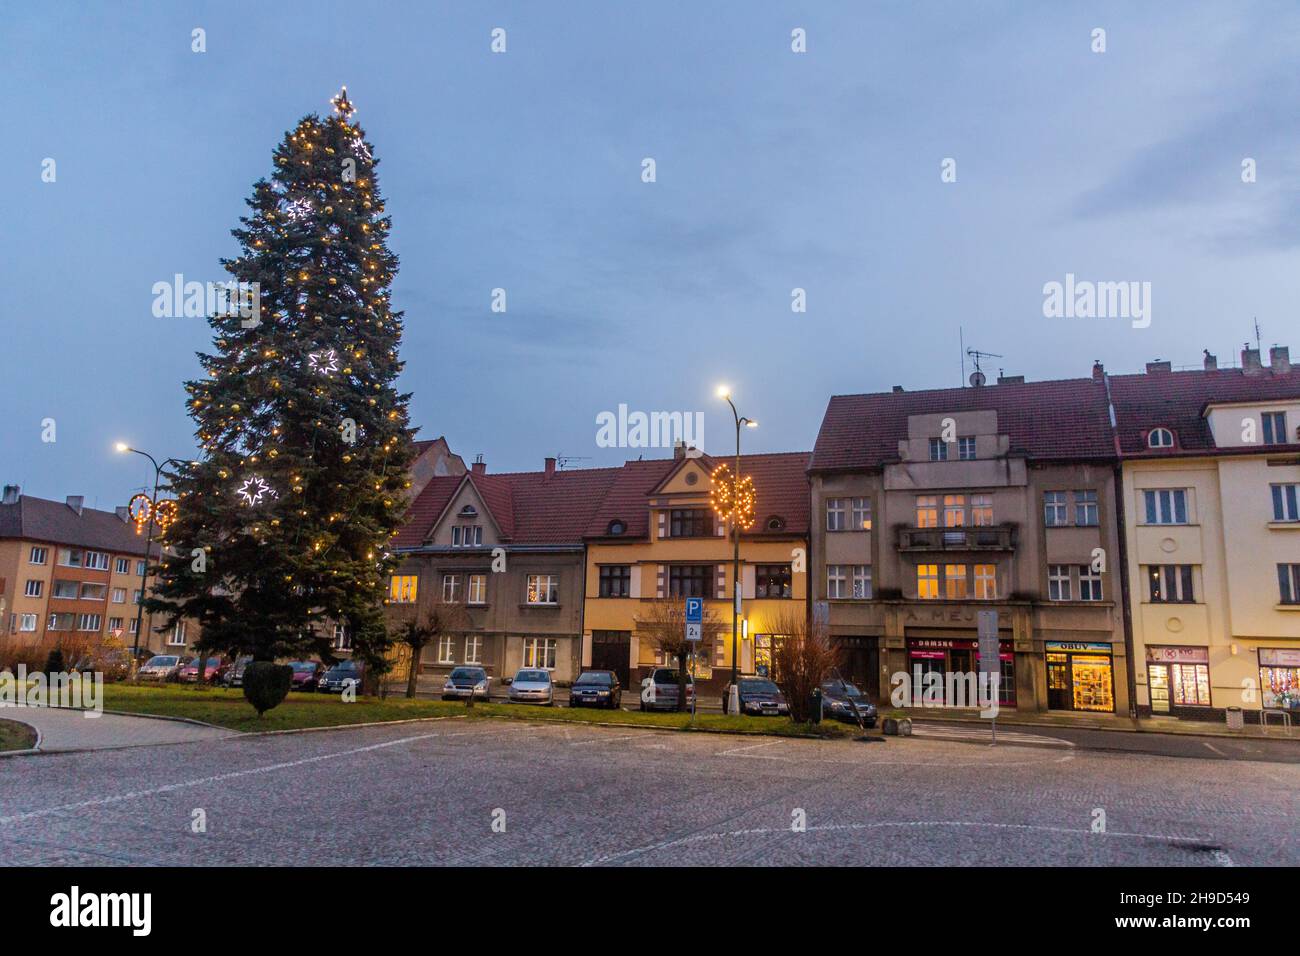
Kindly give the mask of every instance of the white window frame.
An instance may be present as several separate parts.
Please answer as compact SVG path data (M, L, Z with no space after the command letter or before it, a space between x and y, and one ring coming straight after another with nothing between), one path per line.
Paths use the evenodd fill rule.
M78 616L77 625L77 630L84 632L97 632L101 629L102 623L102 619L100 615L96 613L83 613Z
M1079 601L1085 601L1098 602L1104 600L1103 577L1101 571L1094 571L1091 565L1078 565Z
M110 597L111 603L116 604L126 604L127 593L125 588L117 587L111 590Z
M39 546L33 546L29 553L29 564L38 565L46 565L48 558L48 548Z
M129 558L117 557L114 563L115 573L122 574L129 574L130 562Z
M487 575L482 572L472 573L467 576L466 603L471 606L480 606L487 603ZM479 663L477 660L470 663Z
M1073 492L1075 525L1081 527L1099 527L1099 497L1096 489L1078 489Z
M82 549L78 548L62 548L58 562L59 566L80 568L84 566L84 553Z
M914 520L916 528L939 528L940 514L940 497L936 495L917 495L916 499ZM933 521L922 521L923 512Z
M84 555L85 564L85 568L95 570L108 571L110 566L110 557L107 553L98 551L86 551Z
M389 589L390 601L395 604L406 604L415 603L418 598L418 574L395 574L390 577L390 585Z
M846 497L826 498L826 531L846 531Z
M123 629L124 623L124 619L120 617L110 617L108 620L108 630L110 631Z
M443 603L452 604L459 603L460 587L460 573L444 573L442 577L442 597Z
M1071 579L1071 565L1048 565L1048 600L1053 601L1063 602L1073 600L1073 591Z
M439 638L437 649L437 662L440 664L455 664L455 635L445 634Z
M1279 591L1279 603L1289 607L1300 604L1300 563L1279 563L1277 568ZM1286 593L1289 587L1290 594Z
M1147 439L1148 447L1155 449L1171 448L1174 444L1174 436L1171 429L1164 427L1153 428L1148 434Z
M1265 444L1290 444L1287 428L1286 413L1283 409L1282 411L1269 411L1261 413L1261 437ZM1280 420L1280 425L1275 427L1274 423Z
M966 527L966 494L944 494L942 500L942 515L943 527L948 528Z
M1143 490L1142 525L1185 525L1190 524L1187 489L1183 488L1155 488ZM1182 520L1177 519L1181 503ZM1155 520L1150 519L1154 512Z
M174 647L182 647L186 646L186 622L182 620L176 622L172 629L167 632L167 646Z
M33 598L39 598L42 594L44 581L40 579L28 579L25 584L24 593L24 597Z
M941 595L942 565L926 563L917 565L917 595L919 600L939 600ZM923 582L931 586L922 588ZM927 594L926 590L932 592Z
M465 648L464 663L471 664L481 664L482 648L483 641L481 635L474 633L466 635L465 642Z
M559 576L552 574L529 574L526 580L526 603L533 606L554 606L558 604L559 592ZM542 596L542 585L545 581L545 599L536 600L533 598Z
M1146 601L1152 605L1196 603L1195 565L1187 564L1142 565L1142 570L1146 583ZM1164 599L1158 601L1153 599L1151 588L1151 580L1153 576L1159 579L1159 589ZM1190 595L1184 592L1190 587ZM1185 575L1183 568L1189 569Z
M351 636L347 631L346 624L342 622L335 622L333 626L333 647L337 650L351 650Z
M1294 483L1276 483L1271 485L1271 492L1274 522L1300 522L1300 484Z
M147 563L144 559L136 561L136 566L135 577L144 577L147 569Z
M870 497L855 497L850 500L851 508L851 522L853 530L872 530L872 503Z
M550 671L554 670L556 665L558 642L556 638L544 637L531 637L524 639L523 661L522 666L526 668L538 668Z
M929 438L929 460L933 462L948 460L948 443L939 438Z
M873 597L872 574L872 565L852 565L851 569L852 575L852 598L859 600L869 600Z
M993 495L984 493L970 495L970 513L971 525L975 527L989 527L994 524L993 505Z
M998 600L997 583L997 564L974 564L973 570L974 597L978 600Z
M37 621L38 617L36 613L23 613L19 615L19 623L18 630L21 632L35 632L37 628Z
M943 587L943 595L946 600L966 600L969 596L969 588L966 564L944 564L942 573Z
M975 460L977 456L977 448L975 436L958 436L958 459L964 461Z
M827 600L842 599L848 596L846 585L846 566L838 564L828 564L826 568L827 574Z
M1065 527L1069 525L1069 511L1067 495L1066 491L1045 491L1043 508L1044 522L1045 527Z
M51 600L77 600L80 593L80 582L64 580L54 580L50 595ZM66 586L71 584L74 593L70 595L59 593L61 586Z

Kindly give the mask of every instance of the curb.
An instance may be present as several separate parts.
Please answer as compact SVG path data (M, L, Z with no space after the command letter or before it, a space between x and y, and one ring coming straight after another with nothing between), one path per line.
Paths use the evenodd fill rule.
M1176 729L1154 728L1139 726L1123 727L1089 724L1046 723L1023 720L1005 720L999 716L999 725L1033 728L1046 731L1053 730L1096 731L1113 733L1143 734L1176 737L1215 737L1239 740L1280 740L1300 743L1300 737L1295 736L1259 734L1241 734L1222 729ZM910 719L923 722L980 724L986 719L957 715L942 716L936 715L918 716L909 714Z
M0 751L0 758L36 755L41 752L41 746L43 738L40 728L21 720L6 717L5 719L13 720L13 722L22 724L32 729L36 735L36 740L32 748L22 750L8 751Z

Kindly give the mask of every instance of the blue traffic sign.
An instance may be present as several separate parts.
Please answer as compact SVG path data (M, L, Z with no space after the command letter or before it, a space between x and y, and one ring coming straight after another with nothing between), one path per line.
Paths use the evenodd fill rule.
M686 621L689 623L702 623L703 607L703 599L696 597L688 597L686 600Z

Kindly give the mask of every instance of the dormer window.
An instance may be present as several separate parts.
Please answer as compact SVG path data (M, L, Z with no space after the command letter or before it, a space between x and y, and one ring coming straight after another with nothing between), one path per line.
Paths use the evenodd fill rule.
M459 517L464 518L474 518L478 516L477 510L471 504L467 504L459 511Z
M620 519L614 519L608 524L607 533L612 536L622 535L626 529L625 523Z
M1171 430L1163 427L1159 427L1151 430L1148 434L1147 439L1148 446L1153 449L1172 448L1174 444L1174 436Z
M782 516L773 515L768 518L766 524L767 530L772 531L782 531L785 527L785 520Z

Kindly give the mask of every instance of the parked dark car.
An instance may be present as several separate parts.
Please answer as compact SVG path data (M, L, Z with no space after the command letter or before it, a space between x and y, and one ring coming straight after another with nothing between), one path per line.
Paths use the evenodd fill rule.
M678 684L680 676L676 669L665 667L653 669L651 674L642 680L642 689L640 707L641 711L654 710L677 711L679 692ZM688 710L694 698L694 681L691 675L687 673L686 706Z
M776 716L789 714L789 707L780 688L771 679L760 677L743 677L738 680L740 713L749 716ZM729 682L723 692L722 704L723 714L727 713L731 686Z
M329 668L319 676L316 688L319 692L342 693L349 685L356 685L358 692L363 678L364 668L360 662L345 660Z
M205 680L210 683L216 683L224 673L229 665L220 657L209 657L206 662ZM195 658L179 670L177 679L181 682L190 683L197 683L199 679L198 670L199 658Z
M245 668L254 659L250 656L241 656L228 668L223 677L222 681L225 686L234 688L242 687Z
M854 684L838 679L825 682L821 685L823 717L855 723L860 719L864 727L874 727L877 719L876 707Z
M490 679L483 667L457 666L450 672L442 690L442 700L466 699L471 697L487 701L490 696Z
M593 670L582 673L570 687L569 707L590 706L617 709L621 706L621 685L616 673L606 670Z
M308 691L316 691L321 675L327 670L322 662L310 661L290 661L289 665L293 671L291 679L291 690Z

